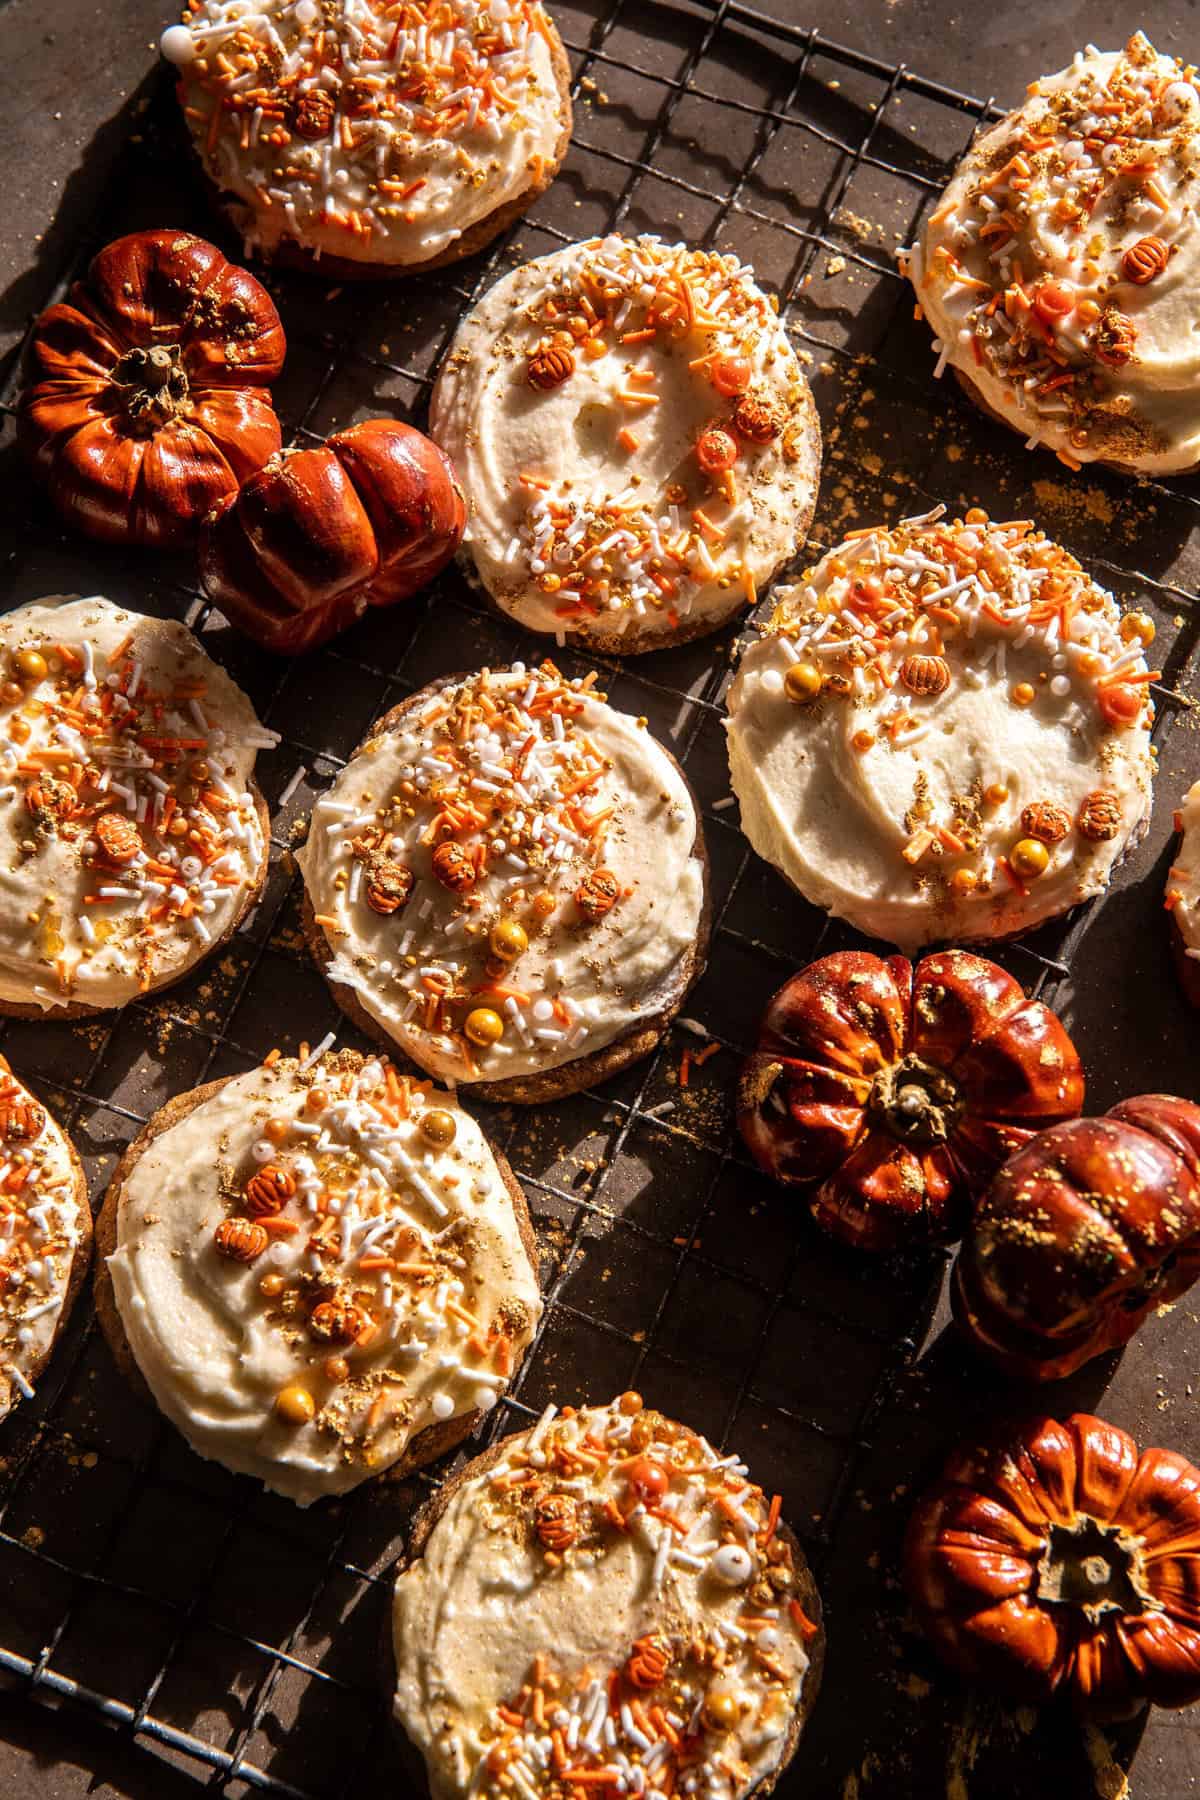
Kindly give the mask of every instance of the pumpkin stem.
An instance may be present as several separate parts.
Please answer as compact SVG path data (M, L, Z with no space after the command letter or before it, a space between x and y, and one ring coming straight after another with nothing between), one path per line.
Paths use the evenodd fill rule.
M868 1101L868 1107L892 1135L903 1142L925 1146L945 1142L953 1132L964 1109L964 1102L958 1085L945 1071L932 1066L913 1053L881 1070L875 1078Z
M783 1064L758 1055L749 1060L741 1076L739 1092L739 1106L742 1111L756 1110L764 1106L769 1100L773 1100L777 1111L786 1112L786 1108L774 1093L775 1086L783 1071Z
M112 372L112 380L121 390L127 425L138 434L152 433L177 417L187 406L190 386L180 356L180 345L132 348L120 357Z
M1037 1570L1036 1591L1038 1601L1074 1607L1093 1620L1112 1610L1134 1615L1161 1609L1146 1587L1141 1541L1120 1527L1082 1513L1068 1523L1051 1524Z

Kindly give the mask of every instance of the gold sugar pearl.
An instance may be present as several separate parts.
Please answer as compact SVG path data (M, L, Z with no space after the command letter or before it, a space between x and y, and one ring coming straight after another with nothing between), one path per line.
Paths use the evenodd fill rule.
M454 1141L457 1129L455 1118L450 1112L440 1109L430 1109L421 1115L418 1128L425 1141L436 1147L446 1147Z
M320 1087L314 1087L308 1090L305 1101L305 1111L315 1114L322 1112L328 1105L329 1097L327 1091Z
M39 651L26 649L17 652L14 658L14 663L17 670L27 681L38 682L48 677L49 667L45 658Z
M978 878L975 872L965 867L955 870L950 879L951 890L960 897L972 893L978 885Z
M1009 797L1009 789L1001 783L994 783L985 788L983 798L986 804L992 807L1001 806Z
M1089 651L1080 655L1076 665L1078 672L1082 675L1089 677L1098 674L1103 667L1103 659L1095 653Z
M514 962L528 949L529 943L528 935L518 921L512 918L503 918L496 923L489 935L489 946L494 956L504 963Z
M1152 618L1146 612L1134 611L1122 615L1119 628L1122 641L1127 644L1137 642L1146 648L1154 641L1156 634L1156 627Z
M851 741L852 747L860 753L865 753L876 742L874 734L867 730L859 730L853 734Z
M806 662L797 662L790 666L784 677L784 692L789 701L797 705L806 705L815 701L821 692L823 684L822 673L816 665Z
M641 1412L644 1405L643 1397L637 1391L629 1390L622 1393L617 1403L619 1411L624 1415L631 1416Z
M969 525L986 525L989 521L989 515L984 509L977 507L972 507L964 514L964 522Z
M1015 874L1024 879L1036 879L1045 873L1049 865L1050 856L1047 847L1037 839L1026 838L1017 841L1010 854L1010 864Z
M311 1422L316 1412L316 1404L313 1396L309 1390L297 1384L293 1384L282 1389L276 1396L275 1410L280 1419L289 1425L299 1426Z
M260 1291L266 1298L276 1298L283 1292L286 1284L284 1276L278 1272L272 1272L263 1276L259 1284Z
M549 918L555 910L557 903L554 895L548 891L543 890L534 895L531 905L531 910L536 918L543 921Z
M735 1728L741 1716L741 1704L735 1695L728 1691L717 1690L708 1694L705 1699L702 1711L704 1722L709 1728L718 1731L729 1731Z
M323 1365L323 1371L327 1379L331 1382L337 1384L341 1383L348 1379L350 1372L350 1366L346 1358L342 1356L330 1356Z
M492 1046L503 1037L505 1028L502 1016L491 1008L479 1007L468 1014L463 1027L464 1032L469 1041L478 1047L485 1048Z
M0 697L5 704L12 705L21 701L24 696L24 691L18 683L10 681L4 683L0 690Z
M1014 703L1023 707L1030 705L1036 697L1036 690L1030 683L1022 681L1016 684L1011 691L1011 698Z
M607 354L607 346L602 337L593 335L586 340L583 346L585 356L590 360L597 360Z
M290 1122L283 1118L275 1117L267 1120L264 1129L264 1136L275 1145L282 1145L290 1135L291 1129Z

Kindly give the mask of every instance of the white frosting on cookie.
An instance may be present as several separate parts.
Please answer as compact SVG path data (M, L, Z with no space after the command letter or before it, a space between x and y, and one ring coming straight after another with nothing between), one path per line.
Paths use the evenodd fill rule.
M696 809L678 767L642 725L611 707L593 689L594 676L568 682L548 664L540 671L491 671L417 696L395 721L369 738L314 810L308 840L298 857L315 914L333 953L327 975L352 987L371 1017L421 1066L450 1081L497 1080L549 1070L590 1054L681 998L704 907L705 885ZM373 870L389 864L408 871L412 892L395 910L377 911ZM586 916L575 896L596 871L606 872L614 902L597 917ZM472 879L458 892L436 877L438 856L468 862ZM491 1045L471 1039L469 1021L479 1008L504 1027Z
M821 441L812 398L775 307L737 259L639 237L586 240L523 266L497 282L460 327L431 401L431 433L455 462L470 503L465 539L480 580L502 609L533 630L572 640L625 638L638 650L720 623L764 585L804 538L815 499Z
M747 650L729 698L728 736L732 779L750 842L812 901L871 934L909 950L927 942L995 938L1024 930L1100 891L1148 815L1154 763L1144 644L1154 627L1143 614L1124 616L1074 559L1025 521L990 525L978 510L951 525L938 510L924 519L858 533L783 594L767 632Z
M397 1580L393 1608L397 1719L424 1756L434 1797L591 1791L613 1769L628 1793L700 1792L717 1800L737 1800L779 1767L802 1695L815 1625L803 1611L791 1548L777 1534L778 1500L770 1507L735 1455L720 1459L704 1438L649 1411L632 1394L609 1406L547 1414L533 1430L505 1440L499 1460L456 1487L418 1558Z
M1024 105L979 139L964 160L907 261L907 269L937 339L939 374L947 362L962 370L989 405L1033 444L1047 445L1073 465L1101 458L1159 475L1192 467L1200 458L1200 343L1195 328L1195 291L1200 275L1200 243L1196 215L1200 102L1195 70L1153 50L1140 32L1118 54L1089 51L1064 71L1033 83Z
M248 246L270 253L286 238L312 253L401 268L435 258L475 224L544 182L570 113L560 90L551 49L558 36L541 6L528 0L407 0L397 7L377 0L344 0L322 7L314 0L195 0L185 14L188 42L174 26L164 35L163 52L179 69L181 102L206 173L236 204L236 217Z
M126 1339L158 1405L196 1450L304 1505L324 1495L344 1492L403 1457L419 1433L495 1403L531 1338L542 1308L508 1188L479 1125L448 1096L400 1077L387 1064L341 1052L305 1068L289 1058L235 1078L145 1146L126 1176L118 1218L117 1249L108 1264ZM248 1262L220 1252L216 1232L235 1217L244 1236L260 1227L266 1242ZM338 1306L350 1323L343 1332L326 1328Z
M186 972L232 927L262 871L268 848L249 787L258 750L279 741L259 724L249 701L181 623L137 614L94 597L45 599L11 611L0 622L0 999L52 1009L77 1001L95 1007L118 1006ZM112 855L96 833L111 833Z
M89 1224L69 1144L55 1121L0 1059L0 1420L20 1398L32 1398L34 1380L50 1350L60 1326L76 1253Z
M1167 879L1167 902L1189 958L1200 960L1200 780L1189 789L1177 816L1177 827L1180 834L1179 848Z

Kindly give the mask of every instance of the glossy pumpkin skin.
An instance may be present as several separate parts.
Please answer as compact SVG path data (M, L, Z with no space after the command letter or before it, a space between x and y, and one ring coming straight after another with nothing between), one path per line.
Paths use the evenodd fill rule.
M1042 1701L1061 1691L1082 1709L1107 1718L1127 1717L1147 1703L1178 1708L1200 1700L1200 1471L1172 1451L1152 1448L1140 1452L1125 1432L1090 1415L1075 1414L1060 1422L1043 1417L1001 1432L988 1444L963 1446L950 1459L939 1482L921 1500L909 1524L904 1560L906 1586L923 1627L946 1663L968 1678L1025 1700Z
M455 554L465 525L465 504L448 457L422 433L399 421L374 418L337 433L317 448L282 452L237 494L218 506L206 524L201 550L201 574L207 596L250 635L271 649L291 654L311 648L352 624L370 606L389 606L425 587Z
M254 473L280 448L281 432L267 389L282 369L286 341L274 304L260 282L228 262L218 248L184 232L157 229L120 238L102 250L66 300L49 308L35 324L29 351L30 383L20 397L17 435L63 520L89 535L109 542L172 545L193 538L205 513Z
M1172 1096L1146 1095L1121 1102L1101 1118L1074 1120L1042 1134L1006 1163L977 1206L955 1268L952 1294L955 1318L974 1346L1011 1375L1043 1381L1066 1376L1092 1357L1126 1343L1152 1309L1184 1292L1200 1274L1200 1106Z
M812 1215L832 1235L861 1248L878 1251L953 1239L963 1231L973 1197L1009 1155L1045 1125L1077 1115L1083 1105L1084 1079L1078 1056L1060 1020L996 964L967 952L953 950L924 956L915 966L903 957L844 951L815 962L783 985L766 1010L756 1051L743 1066L738 1095L738 1125L756 1163L777 1180L809 1191Z

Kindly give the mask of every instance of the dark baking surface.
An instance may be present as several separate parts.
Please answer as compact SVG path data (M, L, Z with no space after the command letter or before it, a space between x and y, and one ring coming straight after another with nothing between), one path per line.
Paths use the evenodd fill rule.
M767 996L795 964L844 942L748 852L729 809L718 705L729 645L719 638L612 673L609 692L672 743L705 807L718 923L710 969L687 1007L723 1044L682 1092L675 1074L686 1033L604 1090L530 1113L482 1109L530 1194L550 1304L540 1344L496 1427L520 1425L548 1399L601 1398L628 1385L746 1454L763 1484L778 1486L821 1580L831 1641L824 1692L783 1793L823 1800L996 1800L1010 1795L1119 1800L1125 1767L1138 1800L1182 1800L1200 1787L1195 1717L1162 1714L1105 1737L1056 1714L1009 1713L942 1676L911 1627L895 1582L898 1542L914 1488L929 1478L958 1430L1025 1404L1096 1407L1138 1436L1198 1456L1194 1300L1151 1322L1130 1349L1037 1396L989 1376L944 1333L940 1257L869 1265L829 1247L747 1164L730 1139L728 1097L737 1057ZM804 43L798 27L969 95L1009 102L1088 38L1110 47L1141 22L1164 49L1197 54L1195 11L1155 0L1136 16L1114 6L923 5L760 2L792 35L761 30L739 0L578 0L557 9L581 86L575 144L560 180L501 250L423 283L360 291L287 278L274 283L292 346L278 401L289 431L320 434L372 411L423 413L428 375L457 312L499 269L613 222L736 248L782 293L821 408L828 452L814 541L942 499L1040 518L1126 599L1154 613L1170 686L1195 687L1196 483L1142 484L1066 469L978 418L950 383L933 386L931 351L891 262L981 115L930 90ZM172 1431L138 1407L112 1367L84 1300L39 1394L0 1429L0 1773L0 1796L298 1793L313 1798L404 1791L374 1689L385 1570L427 1480L371 1486L305 1514L196 1459ZM98 1198L125 1141L168 1095L337 1026L337 1012L299 945L296 884L280 857L288 832L375 714L446 668L529 653L529 642L481 613L457 578L295 665L273 662L198 610L188 560L118 555L62 537L16 463L5 418L3 606L77 589L192 618L286 742L259 765L272 804L302 763L308 774L275 819L276 863L263 905L214 964L174 993L102 1023L7 1026L0 1043L74 1133ZM173 136L170 96L151 49L168 11L142 0L11 0L1 7L0 347L11 347L85 246L137 225L181 223L217 236ZM1088 1068L1094 1110L1138 1089L1200 1092L1194 1024L1172 980L1161 900L1174 805L1200 769L1200 743L1185 707L1163 697L1158 798L1151 832L1103 905L1003 957L1067 1013Z

